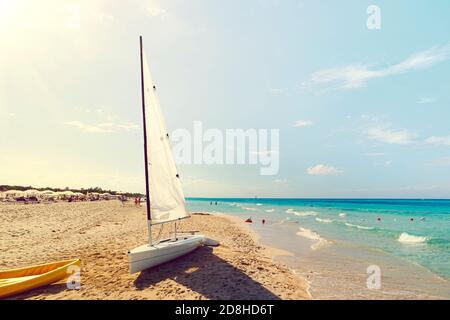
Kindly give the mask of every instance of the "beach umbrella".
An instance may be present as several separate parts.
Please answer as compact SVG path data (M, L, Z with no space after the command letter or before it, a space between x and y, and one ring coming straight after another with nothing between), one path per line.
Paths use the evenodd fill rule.
M23 196L24 194L24 192L23 191L15 190L9 190L3 193L7 196L6 197L12 196L11 197L19 196Z
M40 193L43 195L54 195L55 193L54 191L50 190L45 190Z
M34 189L30 189L23 192L28 196L34 196L40 194L40 191Z
M65 196L65 192L60 192L62 191L58 192L54 192L56 193L54 195L58 198L63 198Z

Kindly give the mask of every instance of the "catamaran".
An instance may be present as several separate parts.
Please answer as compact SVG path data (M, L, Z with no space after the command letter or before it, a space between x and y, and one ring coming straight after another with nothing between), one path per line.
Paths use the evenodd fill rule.
M145 172L147 221L148 229L148 243L133 249L128 252L130 273L134 273L169 261L193 251L205 242L205 237L194 232L188 233L177 233L176 226L177 221L191 217L186 207L184 195L179 175L171 152L169 136L160 106L156 88L151 77L147 61L142 47L142 37L140 37L141 96L142 102ZM172 237L162 240L152 238L152 227L159 224L161 228L167 223L172 223L174 228Z

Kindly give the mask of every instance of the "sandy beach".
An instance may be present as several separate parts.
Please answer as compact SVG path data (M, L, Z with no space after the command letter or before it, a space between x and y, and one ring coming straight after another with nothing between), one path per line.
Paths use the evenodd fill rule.
M307 282L302 276L296 275L286 266L273 260L274 255L287 254L258 244L256 235L240 221L224 215L206 215L194 214L192 218L179 223L178 230L183 231L199 230L207 236L219 241L221 245L217 247L203 247L185 257L140 273L128 274L127 250L145 242L147 238L145 207L137 208L130 203L123 207L118 200L97 202L61 203L27 205L15 204L0 204L0 269L4 269L37 264L70 258L82 259L81 290L68 290L65 282L55 284L12 297L12 299L310 299Z

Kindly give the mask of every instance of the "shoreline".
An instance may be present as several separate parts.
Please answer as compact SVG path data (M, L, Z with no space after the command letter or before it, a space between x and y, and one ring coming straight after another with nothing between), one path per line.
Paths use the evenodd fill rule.
M167 299L172 300L195 299L233 300L264 299L311 299L306 280L296 275L285 265L273 261L266 248L255 241L255 235L243 229L232 220L212 215L195 215L176 224L179 231L199 230L208 237L220 241L220 247L201 247L186 256L137 274L129 274L126 252L130 249L144 243L147 237L145 206L138 208L131 205L123 206L117 201L104 201L100 202L86 202L20 205L0 204L0 214L3 218L0 222L0 269L32 265L71 258L82 258L81 290L68 290L64 281L12 297L9 299ZM164 229L163 236L171 230Z
M433 244L405 244L398 240L396 235L368 231L361 228L351 228L359 220L370 221L377 217L369 214L374 210L365 207L374 205L387 215L382 217L385 224L384 229L399 233L406 232L413 235L426 235L444 239L448 236L427 229L425 233L416 231L417 228L437 228L436 223L447 207L431 210L425 226L420 218L424 215L423 203L418 204L407 214L396 216L390 215L389 204L361 204L357 214L348 214L346 204L321 202L307 201L294 202L289 199L277 202L264 199L246 199L241 202L233 199L226 202L220 202L218 207L211 206L210 201L192 201L188 204L193 210L221 212L240 218L241 224L250 216L253 220L251 227L259 236L260 243L292 252L295 256L282 256L275 259L288 266L311 283L310 291L314 299L450 299L450 278L432 270L444 268L443 264L448 252L441 252L443 247ZM369 270L380 269L381 288L373 289L368 285ZM428 268L416 261L428 253L433 259L429 264L436 262L435 268ZM410 215L414 215L417 224L411 224ZM267 220L265 224L261 223L263 219ZM442 253L438 256L435 250ZM371 227L371 223L363 225Z
M309 229L305 229L301 223L284 223L274 222L270 225L262 226L258 224L253 224L252 228L254 232L259 233L258 238L263 245L274 246L290 252L290 256L286 255L276 256L275 261L285 264L297 274L305 278L310 284L309 291L313 299L450 299L450 281L444 278L421 265L375 248L353 244L340 240L325 238ZM367 289L367 281L368 275L367 268L374 265L381 267L381 280L382 286L379 290ZM308 234L299 233L298 229L312 232L315 236ZM316 245L326 242L322 247Z
M311 287L310 281L305 277L297 273L294 268L283 262L278 259L284 257L293 257L294 253L268 244L262 241L262 236L249 225L244 222L238 217L223 213L216 213L207 213L215 216L222 217L227 219L233 223L240 229L252 237L253 241L259 245L263 248L265 254L271 259L273 263L280 264L287 268L297 277L301 278L301 280L305 282L307 286L305 289L310 299L314 299L314 298L310 291Z

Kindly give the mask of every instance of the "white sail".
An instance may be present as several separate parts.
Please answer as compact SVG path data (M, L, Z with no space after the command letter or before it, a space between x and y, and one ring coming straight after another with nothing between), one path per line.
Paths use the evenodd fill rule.
M144 53L143 56L144 99L145 105L147 137L147 145L148 165L151 211L151 224L157 224L176 220L190 216L186 209L184 196L180 180L172 154L170 144L169 135L167 131L154 84L152 80L147 62Z

